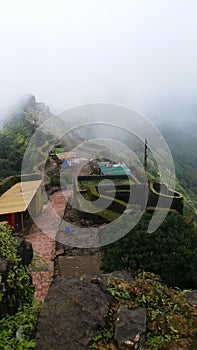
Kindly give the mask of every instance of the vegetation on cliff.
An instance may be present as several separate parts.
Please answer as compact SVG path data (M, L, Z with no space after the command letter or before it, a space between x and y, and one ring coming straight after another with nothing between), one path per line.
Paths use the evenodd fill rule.
M0 258L1 262L0 277L0 330L1 328L0 337L0 349L5 350L11 350L34 349L35 345L34 340L39 309L39 305L33 305L33 299L34 289L33 287L30 273L27 267L21 264L21 258L17 255L16 242L14 238L10 227L6 225L0 225Z
M110 272L114 270L120 270L124 269L128 270L133 274L140 271L149 271L160 275L167 285L172 286L177 286L181 288L197 288L197 274L196 270L197 262L197 234L193 223L187 223L183 216L175 213L169 213L162 225L154 233L148 233L147 230L151 215L146 213L141 219L139 223L125 236L112 244L102 248L103 256L102 267L105 272Z
M115 324L117 315L117 311L122 305L126 305L130 309L135 309L139 307L145 308L147 312L146 329L145 344L139 350L189 350L196 350L197 332L196 322L197 318L197 309L187 303L183 292L177 289L176 290L170 289L164 284L162 284L159 276L149 273L142 273L137 275L133 281L123 280L108 280L108 290L111 294L114 300L110 308L106 321L105 327L98 332L94 339L90 348L93 350L118 350L119 348L114 338L115 332Z
M37 120L36 116L33 112L34 104L32 107L31 98L27 104L17 111L5 119L4 126L0 133L0 180L8 176L20 174L23 157L25 151L30 139L34 133L36 129L37 125Z

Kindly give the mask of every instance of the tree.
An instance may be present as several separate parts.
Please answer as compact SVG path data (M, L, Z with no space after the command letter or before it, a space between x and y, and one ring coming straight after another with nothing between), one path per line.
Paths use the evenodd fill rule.
M192 223L187 223L182 215L174 213L169 213L162 225L154 233L148 233L147 230L151 215L146 213L141 219L134 229L121 239L110 245L102 248L103 253L102 262L102 269L106 272L123 269L129 270L133 274L140 271L149 271L160 275L168 286L177 286L181 288L197 288L197 273L196 269L197 263L197 234Z

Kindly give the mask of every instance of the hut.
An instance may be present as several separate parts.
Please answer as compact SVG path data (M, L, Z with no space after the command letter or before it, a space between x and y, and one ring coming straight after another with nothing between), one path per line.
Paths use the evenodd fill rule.
M131 170L124 164L126 163L117 163L113 162L113 163L105 161L106 162L98 162L98 165L100 170L100 174L105 176L108 175L112 175L116 176L123 175L129 175L131 174Z
M28 228L30 219L31 219L29 213L31 214L31 217L36 216L40 213L42 206L41 180L37 180L33 181L29 181L21 182L17 183L5 192L0 198L0 222L7 221L10 226L17 231L21 231L23 232Z

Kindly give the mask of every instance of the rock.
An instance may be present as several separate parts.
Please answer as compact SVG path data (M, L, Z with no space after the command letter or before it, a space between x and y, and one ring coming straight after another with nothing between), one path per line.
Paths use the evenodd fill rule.
M56 250L55 256L57 257L60 256L64 255L65 251L63 248L62 249Z
M8 269L8 264L9 266L8 262L0 257L0 272L1 274L5 273Z
M70 222L78 222L80 220L76 217L71 217L70 220Z
M104 274L100 274L95 276L91 276L91 275L84 276L84 282L90 282L98 284L104 293L109 293L110 297L110 300L113 300L113 298L109 292L108 290L109 288L110 281L129 281L129 282L133 281L133 279L131 275L126 271L112 271L114 272Z
M35 350L79 350L90 349L90 346L94 337L100 329L104 327L105 323L105 317L109 310L109 296L102 291L99 285L94 283L81 281L74 278L57 278L52 282L44 305L41 311L38 326L36 338L36 345Z
M51 195L58 191L59 191L59 187L57 186L52 186L54 187L50 187L50 188L47 192L48 195Z
M88 220L85 219L81 219L80 222L82 226L87 227L89 226L89 224Z
M186 291L185 294L186 299L189 304L193 306L197 306L197 290L193 290L189 291Z
M115 327L115 338L117 342L120 349L139 349L139 347L144 345L145 341L146 323L146 309L140 307L133 310L129 309L126 305L120 307L117 313L117 317Z
M110 273L107 273L100 275L102 278L112 280L112 281L116 280L131 281L129 282L133 281L133 278L129 272L125 271L114 271Z
M28 242L17 236L15 238L17 242L17 253L18 255L21 259L21 263L25 266L29 265L31 262L33 258L33 251L32 244L29 242Z
M30 264L33 257L33 249L31 243L26 241L18 236L15 236L16 244L17 254L21 259L21 263L26 266ZM0 271L2 272L6 272L9 268L9 271L12 267L12 264L10 264L5 260L0 257Z

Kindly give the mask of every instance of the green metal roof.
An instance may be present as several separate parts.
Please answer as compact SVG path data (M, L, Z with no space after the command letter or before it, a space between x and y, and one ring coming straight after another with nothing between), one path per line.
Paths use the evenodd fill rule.
M98 162L98 165L100 169L102 174L105 175L127 175L131 174L131 172L130 170L124 163L120 164L112 164L108 162ZM110 164L111 166L112 167L108 167L105 165Z

